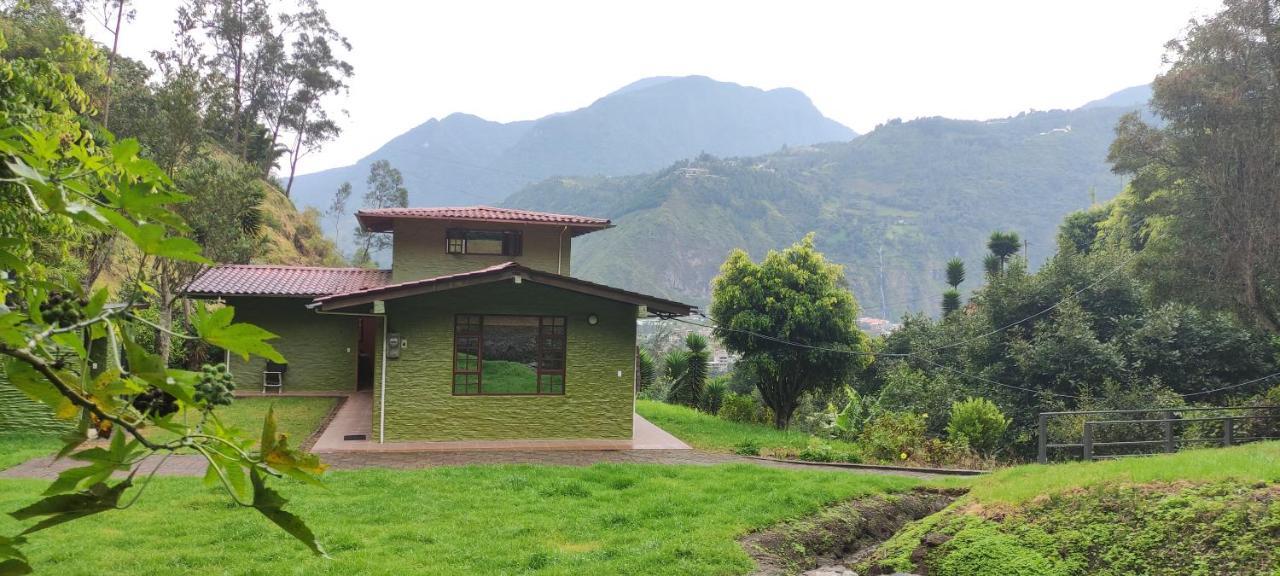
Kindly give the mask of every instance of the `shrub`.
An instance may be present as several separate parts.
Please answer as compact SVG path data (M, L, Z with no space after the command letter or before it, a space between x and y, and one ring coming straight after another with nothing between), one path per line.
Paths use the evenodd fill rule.
M952 442L968 446L982 454L988 455L998 448L1010 422L993 402L984 398L971 398L953 403L950 412L950 419L946 429L949 438Z
M702 411L709 414L716 415L721 408L728 388L727 382L727 378L722 377L718 377L709 381L703 389L699 402L698 408Z
M653 386L657 379L657 368L656 363L652 355L646 349L640 349L637 354L637 382L638 392L642 392Z
M830 444L814 438L809 441L807 446L799 452L798 457L801 460L816 462L834 462L837 458L837 454Z
M742 394L728 393L723 396L721 407L717 413L720 418L728 421L740 423L758 423L758 414L760 410L760 406L752 396Z
M869 421L864 427L860 439L865 455L875 460L890 461L900 461L908 459L921 452L925 442L926 420L923 415L905 412L884 412Z
M650 385L639 392L638 398L642 399L666 402L670 389L670 383L662 379L658 379Z
M759 456L761 449L761 447L757 441L753 439L747 439L735 445L734 452L735 454L747 456Z

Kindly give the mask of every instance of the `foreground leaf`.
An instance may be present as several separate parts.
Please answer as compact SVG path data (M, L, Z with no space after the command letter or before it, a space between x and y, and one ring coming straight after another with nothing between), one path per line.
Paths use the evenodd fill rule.
M246 323L232 323L234 308L227 306L210 312L197 306L193 326L200 337L207 342L240 356L247 361L251 355L258 356L280 363L286 362L284 357L266 341L278 336L260 327Z
M277 492L266 486L260 472L256 468L251 471L250 478L254 492L253 507L282 529L306 545L317 555L327 558L329 557L317 540L314 534L301 518L282 509L288 501Z
M109 486L104 483L97 483L84 492L51 496L11 513L10 516L17 520L24 520L41 517L45 518L21 533L25 535L88 516L116 508L123 492L132 486L132 479L127 479L113 486Z

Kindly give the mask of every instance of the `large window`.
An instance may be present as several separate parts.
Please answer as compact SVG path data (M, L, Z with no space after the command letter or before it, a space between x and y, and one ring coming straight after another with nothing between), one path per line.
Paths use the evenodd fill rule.
M446 231L446 246L448 254L462 254L520 256L522 252L522 233L517 231L470 230L465 229L453 228Z
M559 395L564 393L565 379L566 323L565 317L493 315L459 315L455 317L453 388L454 395Z

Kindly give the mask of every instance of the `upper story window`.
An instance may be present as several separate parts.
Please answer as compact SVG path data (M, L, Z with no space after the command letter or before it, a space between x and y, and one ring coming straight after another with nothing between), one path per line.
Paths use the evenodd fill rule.
M521 256L522 252L522 232L516 231L474 230L458 228L447 229L447 253L454 254Z

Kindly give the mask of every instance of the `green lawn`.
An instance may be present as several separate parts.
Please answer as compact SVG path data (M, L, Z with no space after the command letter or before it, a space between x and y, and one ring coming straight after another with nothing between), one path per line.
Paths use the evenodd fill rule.
M806 447L813 437L807 434L793 431L781 431L767 425L734 423L687 407L649 400L636 400L636 412L649 421L697 449L718 452L731 452L740 444L751 441L761 448L761 453L766 455L775 451L797 451ZM834 440L826 442L836 451L857 452L859 447L851 443Z
M1220 449L1192 450L1171 455L1100 462L1018 466L975 479L945 483L970 485L970 492L947 510L912 524L889 540L860 568L865 571L873 565L886 572L905 571L944 575L995 574L1038 576L1082 576L1136 574L1182 575L1193 574L1280 574L1280 492L1280 441Z
M293 510L306 517L332 554L332 561L314 557L252 511L236 510L197 479L159 478L136 507L87 520L73 522L33 535L25 548L39 574L80 575L265 574L745 574L754 566L735 540L749 530L812 512L836 500L911 487L912 479L831 472L779 470L747 465L713 467L603 464L590 467L480 466L405 471L369 470L331 473L324 490L291 483L283 487ZM0 480L0 511L12 510L32 501L46 483L26 480ZM14 534L21 524L0 516L0 534Z
M33 435L17 433L0 434L0 471L34 458L55 453L61 446L61 442L55 437L44 435Z
M483 390L487 394L501 394L505 393L526 394L537 392L538 386L537 370L527 365L515 362L494 360L484 361L481 377Z
M975 501L985 503L1020 504L1040 496L1103 485L1134 484L1183 481L1210 482L1231 479L1246 482L1265 482L1280 483L1280 441L1250 444L1224 449L1217 448L1190 450L1164 456L1120 459L1093 463L1080 462L1044 465L1023 465L1002 470L972 482L969 498Z
M217 409L216 413L224 426L238 428L247 432L252 438L257 438L269 407L274 407L280 431L289 435L291 442L295 446L307 439L329 413L337 401L337 398L315 397L282 397L277 398L249 397L235 399L231 405ZM154 429L147 431L148 435L160 439L172 437L172 433L163 430ZM199 414L178 414L178 421L185 419L193 425L199 421Z

